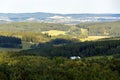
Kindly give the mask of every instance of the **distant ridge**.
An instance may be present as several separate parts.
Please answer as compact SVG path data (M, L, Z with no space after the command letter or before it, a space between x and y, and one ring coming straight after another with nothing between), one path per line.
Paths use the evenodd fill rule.
M28 21L36 22L40 22L55 23L59 23L72 24L76 24L84 22L104 22L115 21L120 20L120 14L93 14L89 13L81 14L66 14L50 13L41 12L37 12L35 13L0 13L0 23L11 22L27 22L25 21L30 22ZM56 18L51 18L51 17L55 17ZM32 20L29 20L30 19Z

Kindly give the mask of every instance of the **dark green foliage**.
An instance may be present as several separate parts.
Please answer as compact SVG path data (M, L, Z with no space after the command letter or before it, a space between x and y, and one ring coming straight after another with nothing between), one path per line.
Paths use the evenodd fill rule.
M13 37L9 37L5 36L7 37L3 36L0 36L0 47L7 48L21 48L22 47L21 44L21 39Z
M72 60L61 57L55 57L51 59L45 57L37 56L29 56L31 55L25 56L16 56L16 53L1 53L0 56L1 60L0 61L0 80L120 80L120 59L109 59L111 60L105 59L104 60L102 59L86 60ZM5 61L2 61L3 60Z
M42 42L37 45L37 44L31 46L32 49L18 52L10 52L4 53L0 52L0 80L120 80L120 39L114 39L116 38L111 39L107 39L96 41L78 42L80 41L76 40L76 36L80 35L79 37L87 37L87 33L86 28L89 32L89 35L107 35L108 31L110 36L118 36L119 34L119 26L118 24L115 28L108 26L106 28L106 24L104 27L103 25L97 28L96 27L97 23L95 24L87 24L87 26L85 26L81 27L86 29L80 32L80 29L75 27L68 26L60 24L38 23L27 23L21 22L19 23L1 24L0 27L1 30L6 31L10 30L11 32L6 33L8 35L17 36L21 38L21 39L17 38L13 37L6 37L0 36L0 47L15 48L21 47L21 40L33 43L35 43ZM54 30L59 30L68 31L68 34L73 37L68 40L68 38L67 40L65 35L65 39L58 38L57 39L50 36L46 34L45 35L41 34L41 31L43 31ZM107 55L113 55L113 58L104 57L96 59L95 58L87 59L86 57L94 56L98 56L98 55L102 56ZM68 59L72 56L79 56L82 58L77 60L78 59L74 60ZM84 35L81 36L81 32L85 32ZM17 31L15 33L11 33L13 31ZM115 32L116 28L118 30ZM93 26L94 27L89 27L89 26Z
M38 45L33 47L32 45L32 47L33 49L25 51L21 51L21 55L25 53L27 55L31 54L32 55L37 55L50 57L59 56L68 57L68 58L72 56L75 56L86 57L100 55L105 55L120 54L120 40L106 40L96 41L80 42L76 41L78 40L74 41L76 40L73 41L60 39L57 39L46 43L42 43Z

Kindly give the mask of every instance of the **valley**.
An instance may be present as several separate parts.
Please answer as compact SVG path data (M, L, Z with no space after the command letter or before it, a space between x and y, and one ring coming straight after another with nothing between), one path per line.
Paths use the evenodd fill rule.
M71 20L71 17L65 17L69 15L62 17L63 15L59 16L55 16L52 14L48 17L51 19L56 22L36 21L34 18L26 19L30 21L25 21L23 20L21 21L17 19L15 21L3 22L0 23L0 80L89 80L119 80L120 70L119 71L120 65L120 24L119 17L113 19L116 19L108 21L110 20L95 21L75 22L73 23L72 21L68 23L63 21L64 22L59 22L57 18L60 20L64 18L66 22L66 18ZM18 17L18 14L11 16L14 14L10 14L10 17ZM92 20L96 16L91 15L92 16ZM81 15L72 15L75 17ZM76 59L71 59L71 57L76 57L74 58ZM20 16L23 15L24 17L24 14L20 14ZM36 16L36 13L35 15L31 14L31 15ZM49 17L52 15L54 17ZM110 16L112 15L108 15L106 16Z
M0 0L0 80L120 80L120 0Z

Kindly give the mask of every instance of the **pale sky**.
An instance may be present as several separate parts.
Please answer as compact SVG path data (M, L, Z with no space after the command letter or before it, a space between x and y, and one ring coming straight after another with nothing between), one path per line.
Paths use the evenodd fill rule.
M0 13L26 13L39 12L43 12L58 13L64 13L62 14L71 13L120 13L120 0L0 0Z

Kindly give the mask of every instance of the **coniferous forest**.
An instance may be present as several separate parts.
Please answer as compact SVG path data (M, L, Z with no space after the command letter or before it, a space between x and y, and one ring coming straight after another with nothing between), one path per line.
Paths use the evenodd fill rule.
M101 30L96 28L96 24L97 25L101 26L102 23L80 24L72 26L70 25L46 23L19 22L19 23L0 24L0 56L0 80L120 80L120 41L119 32L115 32L115 30L119 27L115 28L114 26L119 24L118 22L112 23L114 24L107 33L109 33L109 35L104 32L100 32ZM8 25L11 30L6 28ZM104 25L103 28L104 29L108 30L108 28L104 28ZM91 26L95 27L93 28L89 27ZM101 36L98 35L103 35L101 39ZM104 23L102 24L106 24L108 23ZM98 39L95 38L98 37ZM49 29L46 28L48 27ZM92 40L91 38L92 35Z
M0 80L120 80L120 0L0 0Z

